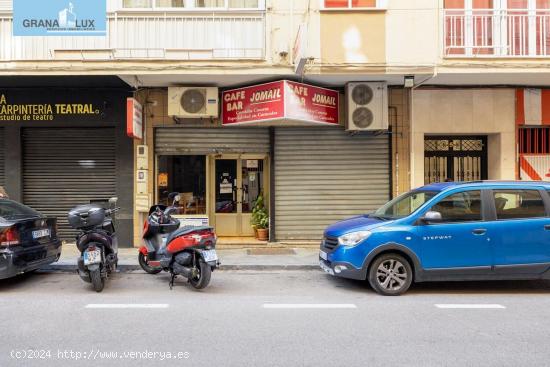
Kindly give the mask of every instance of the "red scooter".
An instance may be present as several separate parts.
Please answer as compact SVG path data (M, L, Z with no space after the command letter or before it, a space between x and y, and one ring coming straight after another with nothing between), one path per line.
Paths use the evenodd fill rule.
M178 211L174 204L180 200L178 193L170 193L168 199L173 201L172 206L155 205L150 208L149 214L144 226L143 236L144 244L139 250L138 261L143 270L150 274L156 274L164 270L171 274L170 287L172 289L176 276L180 275L188 279L189 283L196 289L203 289L209 284L212 272L220 265L215 248L217 238L212 227L204 226L199 227L191 226L180 227L180 221L171 215Z

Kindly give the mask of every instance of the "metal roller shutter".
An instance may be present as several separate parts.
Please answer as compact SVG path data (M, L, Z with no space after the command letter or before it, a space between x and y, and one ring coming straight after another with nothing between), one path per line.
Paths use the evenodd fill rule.
M0 127L0 186L4 186L5 184L5 146L4 129Z
M386 202L390 195L389 140L387 136L371 136L362 134L350 135L340 128L277 128L275 132L275 182L276 240L320 240L326 226L339 220L371 211Z
M73 240L76 233L69 225L66 218L69 210L75 206L88 203L92 200L108 199L116 194L116 179L115 128L28 128L23 130L23 193L24 203L49 216L57 217L60 237L66 240Z
M170 128L157 128L155 131L155 153L160 154L168 155L187 154L237 153L269 153L269 134L268 129L264 128L184 128L172 127Z

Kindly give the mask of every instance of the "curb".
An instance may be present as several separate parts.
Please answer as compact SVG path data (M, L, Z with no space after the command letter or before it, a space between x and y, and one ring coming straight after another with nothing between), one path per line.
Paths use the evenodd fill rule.
M228 264L230 265L222 265L216 270L223 271L283 271L310 270L320 270L319 265L304 264L294 265L260 265L256 264L246 265ZM40 271L49 272L72 273L77 271L77 268L76 264L54 264L41 268ZM145 273L138 264L134 265L130 264L122 264L117 267L117 271L122 273L139 271Z

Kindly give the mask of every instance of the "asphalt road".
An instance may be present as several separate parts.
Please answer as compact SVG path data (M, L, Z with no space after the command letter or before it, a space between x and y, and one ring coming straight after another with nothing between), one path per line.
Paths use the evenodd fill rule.
M317 271L282 271L278 272L224 271L214 273L211 286L202 292L193 291L182 279L170 291L167 275L117 274L100 295L94 292L74 274L36 273L0 282L0 366L332 366L550 366L550 281L525 282L439 283L416 285L404 297L379 297L364 283L333 278Z

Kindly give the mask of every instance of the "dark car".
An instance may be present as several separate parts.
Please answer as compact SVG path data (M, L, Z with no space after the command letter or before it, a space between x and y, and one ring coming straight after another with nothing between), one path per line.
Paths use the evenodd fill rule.
M57 238L56 223L56 218L48 218L29 207L9 199L0 198L0 279L8 278L26 272L34 270L57 261L61 253L61 241Z

